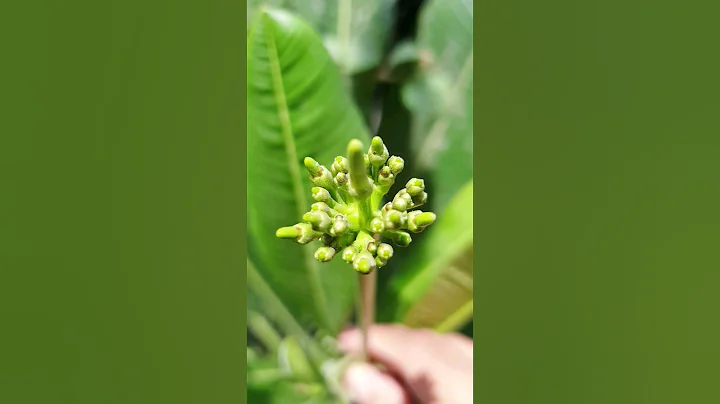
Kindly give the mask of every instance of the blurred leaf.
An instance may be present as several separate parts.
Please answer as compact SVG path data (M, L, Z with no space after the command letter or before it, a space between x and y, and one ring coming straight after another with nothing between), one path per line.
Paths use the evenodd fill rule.
M260 341L269 352L277 352L277 351L282 339L281 337L266 318L262 315L253 311L249 311L247 317L247 323L248 327L256 338Z
M420 59L420 54L416 43L411 40L404 40L396 44L389 56L388 61L388 66L391 72L390 75L391 80L395 82L403 82L414 74L418 63Z
M294 10L309 21L312 26L323 36L325 45L343 72L350 75L368 70L378 65L381 61L393 21L393 1L385 0L331 0L327 1L313 0L309 1L286 1L285 6Z
M473 220L473 185L471 180L456 194L436 222L427 231L427 235L417 247L415 252L409 256L403 271L397 273L390 283L390 290L397 300L392 307L394 311L394 319L412 327L434 328L443 331L456 330L472 318L473 286L473 257L472 253L473 231L471 224Z
M473 156L473 109L473 5L472 0L429 0L421 11L416 42L420 65L413 79L403 87L403 100L413 113L412 162L416 171L430 171L432 175L433 190L430 194L434 210L440 213L452 195L472 176Z
M277 351L279 369L289 375L292 375L294 379L301 381L312 381L316 379L316 374L296 339L290 336L282 340Z
M292 12L303 18L323 39L324 44L345 75L352 75L369 70L378 65L382 59L384 52L392 27L394 15L394 1L388 0L308 0L304 1L290 0L249 0L248 5L248 13L262 5L282 8Z
M353 302L356 291L356 276L340 259L322 265L314 259L312 245L301 246L275 237L276 228L296 224L313 202L310 195L311 182L302 162L304 157L311 156L322 163L329 164L334 156L343 154L349 140L353 138L369 141L368 132L350 97L342 87L340 76L318 36L307 23L285 11L266 9L257 14L248 36L247 71L248 91L247 95L248 139L247 168L249 253L259 276L303 326L318 325L337 333Z

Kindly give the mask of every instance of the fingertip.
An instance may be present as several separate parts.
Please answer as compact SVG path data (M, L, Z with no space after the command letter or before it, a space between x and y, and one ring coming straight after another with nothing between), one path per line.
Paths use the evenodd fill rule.
M340 350L346 353L355 351L359 348L361 344L361 340L359 330L354 327L349 327L340 332L337 339L338 346Z
M345 373L343 380L344 385L351 401L358 404L374 404L378 403L393 404L405 404L410 402L409 397L397 381L387 374L381 372L372 365L365 363L357 363L350 366Z

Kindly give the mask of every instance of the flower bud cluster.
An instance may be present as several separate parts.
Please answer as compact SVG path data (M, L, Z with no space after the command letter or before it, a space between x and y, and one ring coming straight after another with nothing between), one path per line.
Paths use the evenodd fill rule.
M279 238L291 239L300 244L307 244L313 241L319 241L323 244L315 252L314 257L320 262L329 262L338 254L359 273L366 274L386 265L394 253L392 245L382 242L383 238L398 247L407 247L412 241L410 233L419 233L435 221L435 213L418 210L427 200L424 181L414 177L388 202L381 206L381 202L404 168L404 160L400 157L390 155L381 138L376 136L372 140L369 150L364 154L362 143L353 139L348 146L347 156L337 156L328 168L309 157L303 161L314 186L311 190L312 198L316 201L302 218L302 222L292 226L278 229L275 235Z

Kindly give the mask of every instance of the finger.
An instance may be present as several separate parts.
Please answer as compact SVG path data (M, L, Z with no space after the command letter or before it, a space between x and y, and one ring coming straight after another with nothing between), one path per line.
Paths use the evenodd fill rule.
M344 377L344 384L352 402L359 404L410 404L409 398L399 384L390 376L381 372L372 365L365 363L357 363L349 367L346 371Z
M372 359L384 365L390 370L407 380L413 380L425 375L437 365L437 356L432 348L437 346L438 334L427 330L412 330L400 325L383 325L373 325L368 331L368 353ZM340 349L348 353L359 353L362 348L362 335L358 329L349 329L340 334L338 341Z

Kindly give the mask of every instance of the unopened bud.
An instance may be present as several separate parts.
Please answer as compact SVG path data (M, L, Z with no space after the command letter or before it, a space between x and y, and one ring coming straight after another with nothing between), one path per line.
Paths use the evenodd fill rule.
M389 157L389 153L387 148L384 144L382 140L379 136L376 136L372 139L370 148L367 155L369 164L375 167L379 167L383 166Z
M334 248L325 246L326 247L321 247L317 249L314 255L314 256L318 261L323 262L327 262L331 261L334 256L336 252Z
M435 213L429 212L424 212L417 210L418 211L413 211L408 214L408 229L413 232L420 232L435 221L436 217Z
M331 166L331 171L333 175L337 175L338 173L342 172L347 174L349 171L349 164L347 158L346 158L342 156L337 156L334 160Z
M327 189L320 187L314 187L311 189L312 197L313 199L318 202L326 202L330 200L331 198L330 194Z
M362 142L356 139L354 139L349 142L347 149L347 156L349 164L349 175L350 179L349 184L349 191L352 196L359 199L366 199L373 192L373 187L370 179L367 174L368 164L366 161L367 155L363 153L362 148L363 150Z
M394 251L391 245L385 243L381 243L377 248L377 252L376 253L377 257L378 257L386 261L390 259L393 255Z
M382 235L392 241L396 246L401 247L405 247L409 246L412 241L412 239L409 233L402 231L387 231Z
M402 228L404 226L405 222L402 212L397 210L391 209L385 213L384 217L385 227L387 229L393 230Z
M384 221L381 217L376 217L371 220L370 224L370 228L373 233L381 233L385 230L385 226Z
M293 226L280 228L276 232L276 237L280 238L289 239L294 239L297 243L302 244L307 244L317 238L316 233L313 229L311 225L307 223L300 223Z
M427 202L427 194L426 192L422 192L414 196L412 196L412 203L414 208L419 207L423 205Z
M348 263L352 263L357 254L357 250L352 246L349 246L344 249L343 249L341 257L343 261L347 262Z
M416 178L412 178L407 182L406 187L407 193L412 196L418 195L424 191L425 187L424 180Z
M343 215L338 215L333 221L332 226L330 230L331 235L335 236L339 236L345 234L349 228L349 224Z
M311 179L314 185L327 189L331 189L335 186L332 180L332 175L329 170L310 157L306 157L304 161L305 166L311 175Z
M393 174L388 166L383 166L379 172L377 183L383 192L384 195L394 183L395 179L395 175Z
M402 191L398 192L392 202L392 207L396 210L403 212L407 211L407 210L413 206L412 197L404 190L400 190Z
M364 274L368 274L372 272L376 269L376 262L374 258L371 253L365 251L360 253L354 258L353 263L353 268L358 272Z
M303 215L303 221L311 224L314 230L322 232L326 232L331 224L331 220L328 214L324 212L320 211L311 211Z
M331 211L330 207L325 203L323 202L316 202L311 205L311 211L317 211L321 212L330 213Z
M395 156L391 156L388 161L387 164L392 173L395 175L399 174L404 168L404 161L401 157Z

